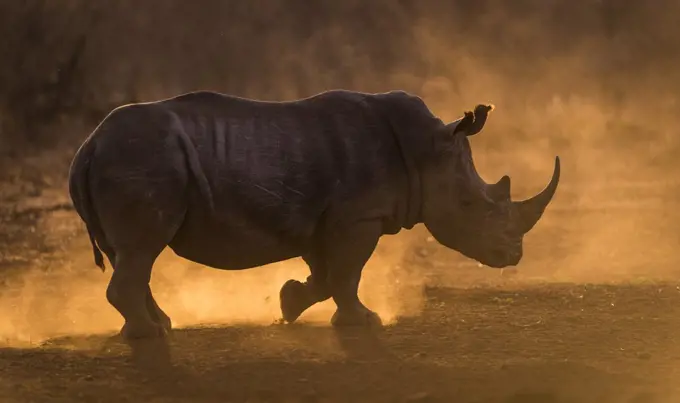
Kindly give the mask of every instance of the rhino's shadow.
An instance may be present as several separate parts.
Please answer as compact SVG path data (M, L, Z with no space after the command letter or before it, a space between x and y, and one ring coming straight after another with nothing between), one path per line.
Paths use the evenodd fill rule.
M380 337L381 330L360 328L337 328L332 331L340 347L348 359L353 360L382 360L397 361L398 359Z
M139 340L125 343L130 346L132 360L135 366L142 371L154 373L170 372L178 370L173 366L171 354L171 346L169 340L165 339L152 340Z
M194 329L176 330L174 335L168 338L145 340L124 341L118 336L108 337L106 345L111 346L118 344L127 345L130 350L130 356L135 367L140 371L155 378L160 376L174 378L187 382L190 378L187 371L180 365L175 365L172 358L173 348L182 348L176 345L193 338L193 332L197 331L202 334L213 331L219 332L228 330L223 328L210 328L208 329ZM381 330L376 329L354 328L317 328L301 325L294 325L289 327L284 331L288 337L297 338L304 338L316 333L322 338L332 336L348 360L363 362L368 361L398 361L398 357L394 355L379 336Z
M402 335L396 341L390 330L378 331L297 325L188 329L176 330L169 339L124 344L116 337L88 344L109 354L97 354L96 365L104 371L114 371L123 384L98 384L96 393L104 402L110 395L114 401L121 388L160 398L200 401L369 401L373 402L422 401L497 403L654 403L662 401L621 387L632 381L581 363L544 360L534 360L531 364L491 366L484 362L485 356L461 349L461 359L441 364L438 357L406 354L399 344L413 342ZM60 360L68 361L67 353L53 350L50 362L59 365ZM93 359L90 354L80 357L81 362ZM122 358L128 364L120 365Z

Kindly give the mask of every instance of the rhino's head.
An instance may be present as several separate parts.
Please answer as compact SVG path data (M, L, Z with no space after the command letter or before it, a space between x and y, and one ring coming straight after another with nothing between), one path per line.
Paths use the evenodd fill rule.
M559 181L560 171L560 157L556 157L552 179L546 188L536 196L524 201L512 201L510 197L510 177L504 176L495 184L485 183L476 170L473 161L468 136L476 134L481 130L492 107L478 104L474 112L466 112L464 117L446 126L445 133L440 133L436 142L437 158L429 164L423 175L423 222L438 242L486 265L499 268L517 264L521 260L523 237L537 222L554 195Z

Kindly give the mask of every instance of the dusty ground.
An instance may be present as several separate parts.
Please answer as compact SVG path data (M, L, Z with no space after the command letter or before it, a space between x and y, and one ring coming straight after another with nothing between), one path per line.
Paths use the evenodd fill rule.
M102 337L55 340L40 349L0 349L0 396L6 401L235 401L268 401L389 402L410 401L487 402L672 402L680 365L676 333L680 302L680 292L674 286L618 287L550 286L521 290L431 290L427 308L418 318L404 320L376 334L356 332L338 333L326 326L236 326L176 331L168 344L141 344L131 349Z
M263 286L250 274L247 292L229 274L214 274L198 286L189 273L155 279L161 304L184 328L176 331L166 343L121 344L113 334L121 320L104 302L104 289L109 272L103 274L94 267L79 222L69 208L64 179L71 152L47 152L28 158L4 161L0 197L0 271L0 344L0 402L118 401L275 402L533 402L662 403L680 402L680 344L680 268L678 258L677 204L669 205L667 194L678 194L678 185L644 181L602 182L609 199L597 202L578 196L577 178L567 178L553 209L526 242L526 256L516 275L480 267L434 245L420 229L406 236L410 242L384 246L406 250L396 259L380 260L379 265L393 265L410 276L402 277L389 270L389 279L408 280L379 301L382 312L394 317L384 331L335 331L326 324L333 307L326 307L294 326L274 325L275 292L291 270L276 269ZM196 294L179 304L176 296L187 287ZM372 284L385 283L386 279L373 277ZM418 300L412 304L397 303L406 298ZM259 304L257 312L243 308ZM195 327L202 322L219 325ZM163 262L178 262L169 256ZM195 268L202 276L208 271Z

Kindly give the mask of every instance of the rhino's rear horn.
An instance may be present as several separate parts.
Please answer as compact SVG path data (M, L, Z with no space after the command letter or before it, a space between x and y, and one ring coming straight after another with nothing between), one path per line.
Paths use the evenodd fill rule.
M518 211L520 220L518 228L523 234L531 230L541 217L545 209L552 199L556 191L559 182L560 174L560 158L556 156L553 174L550 182L545 189L535 196L527 200L514 203Z
M487 193L489 197L494 201L498 202L502 201L506 201L510 199L511 185L511 181L509 176L505 175L496 183L487 186Z

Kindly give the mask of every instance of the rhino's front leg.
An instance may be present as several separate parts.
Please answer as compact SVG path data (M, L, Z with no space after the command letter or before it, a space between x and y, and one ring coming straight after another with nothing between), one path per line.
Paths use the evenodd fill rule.
M328 270L328 285L333 299L338 307L331 321L334 326L382 326L382 321L378 315L363 305L358 296L358 290L363 268L375 249L382 232L382 224L377 221L366 221L342 229L332 230L325 239L324 246L324 260Z
M306 310L316 303L329 299L331 295L327 280L328 276L328 271L319 250L314 250L303 258L308 265L311 272L305 283L300 282L296 280L288 280L283 286L280 292L280 302L283 319L287 322L292 323Z

